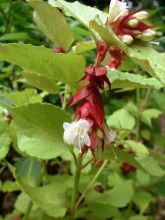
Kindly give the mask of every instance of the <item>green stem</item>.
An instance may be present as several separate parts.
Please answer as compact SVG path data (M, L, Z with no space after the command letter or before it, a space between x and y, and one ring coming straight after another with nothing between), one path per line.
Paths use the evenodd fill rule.
M23 220L28 220L29 218L29 216L31 212L33 206L33 202L31 201L30 201L27 208L25 215L24 214Z
M29 216L32 210L33 205L33 201L30 201L27 208L26 212L22 219L24 220L28 220L29 218ZM41 161L42 167L42 172L40 176L40 177L36 183L36 186L39 186L42 180L43 176L45 172L45 161Z
M62 109L65 110L67 103L67 99L68 87L69 86L65 85L64 96L62 105Z
M89 184L86 188L77 202L75 207L75 211L77 209L84 198L95 182L100 175L106 165L108 161L109 160L105 160L103 164L97 172Z
M72 193L71 206L71 211L72 217L74 217L75 211L76 210L75 207L76 202L78 197L79 187L79 185L81 173L82 157L81 155L77 160L76 170L75 173L74 180L74 184Z
M136 101L138 112L137 111L137 116L136 131L136 141L139 141L140 133L140 117L141 113L140 98L140 88L137 88L136 91Z

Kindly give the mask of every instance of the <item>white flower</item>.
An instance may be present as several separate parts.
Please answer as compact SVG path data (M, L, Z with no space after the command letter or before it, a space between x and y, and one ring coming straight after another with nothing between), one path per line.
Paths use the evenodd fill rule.
M134 19L129 20L127 24L129 27L133 27L133 28L138 26L139 22L136 18L132 18Z
M152 40L155 35L155 31L151 30L152 29L148 29L144 31L140 34L135 37L144 41L148 41Z
M130 35L123 35L121 38L122 42L128 45L132 43L133 41L133 37Z
M3 109L3 113L6 117L7 116L9 115L9 111L5 108Z
M112 22L116 20L120 17L125 15L128 14L128 7L127 3L123 0L122 1L116 0L111 0L109 8L109 22Z
M149 13L145 11L141 11L136 13L132 16L135 18L139 21L142 21L148 18L149 17Z
M75 121L71 123L64 122L63 126L64 130L64 136L63 134L64 141L65 143L70 144L71 144L78 147L80 149L82 148L84 144L88 146L90 146L91 142L88 133L90 129L90 125L88 121L84 119L79 119L81 120Z
M107 124L104 123L103 126L104 132L106 137L105 140L106 145L107 144L111 143L115 141L116 137L117 134L115 130L108 128Z

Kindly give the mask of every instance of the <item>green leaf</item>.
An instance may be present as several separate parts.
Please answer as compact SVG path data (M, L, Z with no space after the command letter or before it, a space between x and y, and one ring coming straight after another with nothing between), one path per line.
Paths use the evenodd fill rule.
M152 48L149 44L145 44L141 42L129 46L131 47L128 50L127 54L138 64L146 71L158 79L165 85L165 72L164 65L165 55L157 52L157 51Z
M150 175L142 170L137 170L136 174L136 178L138 182L138 186L141 185L139 186L144 186L149 184L150 180Z
M127 72L123 72L116 70L112 70L108 72L108 79L109 77L111 84L112 82L112 88L147 88L152 88L159 89L163 87L163 86L157 79L153 77L154 78L149 78L136 74L129 73Z
M151 128L152 126L152 119L154 118L158 118L162 113L162 112L156 109L147 109L143 111L141 117L143 122L150 126Z
M87 200L87 202L91 203L93 202L99 204L113 206L119 208L125 207L131 200L132 197L134 193L133 183L132 180L126 180L122 178L116 173L114 174L118 176L118 178L116 178L116 181L112 189L106 191L102 193L99 193L93 194L93 198L92 198L92 194L90 195L89 193ZM111 176L110 174L109 181L110 181ZM91 198L89 198L90 196Z
M28 158L21 158L16 164L16 173L17 177L26 179L26 181L30 181L30 182L35 184L36 186L39 182L41 177L41 165L38 160L34 159L36 158L26 157Z
M135 124L135 120L133 116L127 111L124 109L120 109L116 111L113 114L108 117L107 122L108 125L116 128L120 130L121 129L128 130L132 130L134 128Z
M26 89L22 91L16 91L9 93L8 93L4 95L5 99L7 99L6 102L12 105L17 107L23 105L33 103L41 102L42 100L41 96L38 94L37 94L36 90L32 89Z
M148 220L148 217L146 216L138 215L134 215L136 216L132 216L128 219L131 220Z
M154 104L161 110L165 113L165 93L160 91L154 91L151 96L152 100L153 102L154 100Z
M9 127L8 123L6 122L4 118L0 115L0 160L4 159L6 156L9 150L9 147L11 143L11 137L10 137L8 129Z
M140 155L149 155L149 152L146 146L139 142L138 142L131 140L124 140L126 141L122 142L123 144L125 149L129 152L131 151L131 152L133 151L137 156Z
M19 33L15 32L14 33L10 33L4 34L0 37L0 40L1 42L6 41L11 41L9 42L14 41L21 41L19 40L24 41L31 38L30 37L26 32L17 32Z
M118 209L115 207L108 204L102 204L96 201L96 202L89 203L88 205L89 209L92 213L92 218L90 219L109 219L113 217L121 217L121 215Z
M100 16L99 17L103 23L105 23L107 19L108 15L105 13L97 9L97 8L86 6L85 5L80 3L77 1L73 3L70 3L66 1L62 0L55 1L53 0L49 0L49 2L52 6L60 8L67 16L69 16L73 17L78 20L84 25L88 28L89 28L89 22L94 19L95 19L96 16Z
M0 134L0 160L4 159L6 156L9 150L9 146L11 142L11 139L8 133L4 132L5 133Z
M140 164L143 169L151 175L155 176L160 177L164 175L165 175L165 172L164 171L158 164L151 156L146 156L142 155L138 157L136 157L136 161Z
M2 192L6 193L7 192L20 191L20 187L16 181L10 181L8 180L4 182L2 186Z
M6 61L20 66L28 73L28 72L46 77L56 80L61 81L69 85L74 87L81 78L83 74L85 66L85 61L83 57L84 56L73 54L74 53L60 54L56 54L50 49L46 48L42 46L34 46L26 44L18 43L20 44L0 44L0 60ZM70 77L73 76L75 77Z
M136 192L134 196L133 195L133 200L138 207L140 208L140 214L143 214L145 210L146 210L150 203L155 201L154 197L149 193L147 192Z
M38 26L48 38L49 38L58 46L62 48L66 51L69 49L74 40L73 34L63 15L62 15L58 9L54 8L45 2L41 1L30 1L30 5L34 8L35 11L34 16L34 20Z
M155 160L150 156L148 155L142 155L135 156L135 154L125 152L125 151L118 148L112 148L112 146L107 146L104 152L98 151L96 153L96 157L100 160L108 159L109 160L116 160L116 162L127 162L138 169L141 169L151 175L154 176L160 177L164 175L165 173Z
M23 75L25 78L26 79L26 83L31 85L39 89L44 90L50 93L57 93L59 92L59 88L56 82L53 78L50 78L46 76L43 76L41 75L28 72L29 73L24 72Z
M99 34L102 39L109 45L112 44L117 47L124 51L125 52L127 51L127 47L115 34L110 27L105 27L105 22L102 22L101 19L99 24L98 21L94 20L91 19L90 23L90 27Z
M65 209L66 203L65 198L66 188L65 184L58 183L54 183L41 187L31 187L26 184L22 181L19 181L23 189L38 206L43 210L50 216L55 217L62 217L64 216L66 212L66 207Z
M165 76L164 63L165 55L157 52L148 44L140 41L137 41L129 47L124 44L114 33L111 28L104 27L106 26L93 20L90 23L91 28L97 32L100 36L108 45L113 44L122 50L134 61L139 65L146 71L156 78L161 81L161 83L165 85Z
M15 205L15 209L22 213L26 213L27 210L30 202L31 202L31 199L29 195L28 196L25 192L21 192L23 193L19 194L17 198L14 207ZM35 208L38 208L38 206L34 203L33 202L32 211L37 209Z
M134 154L130 154L126 152L125 151L118 148L114 148L111 146L107 146L104 151L104 152L98 150L96 153L96 156L98 160L106 160L104 159L111 160L117 160L115 161L120 163L123 162L127 162L134 166L135 167L139 169L143 169L136 159L134 157L135 155Z
M81 42L75 45L72 49L74 53L79 54L83 53L96 48L96 43L93 41L85 41L87 42L83 41L85 42Z
M18 147L21 151L26 153L31 156L36 156L37 158L48 159L54 158L60 155L66 151L67 147L63 141L63 121L70 121L70 116L58 107L49 104L45 104L35 103L37 104L32 104L12 109L11 111L14 121L18 142Z

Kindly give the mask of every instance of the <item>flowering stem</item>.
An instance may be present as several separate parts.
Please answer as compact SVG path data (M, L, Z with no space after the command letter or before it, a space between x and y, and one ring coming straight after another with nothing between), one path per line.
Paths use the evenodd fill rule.
M76 202L78 195L79 189L79 185L81 173L82 157L81 155L80 155L77 160L76 167L76 169L74 179L74 184L72 193L71 206L71 211L72 217L74 217L75 211L76 210L75 207Z
M105 160L103 164L97 172L89 184L86 188L77 202L75 207L75 211L77 209L84 198L95 182L100 175L106 165L108 161L109 160Z

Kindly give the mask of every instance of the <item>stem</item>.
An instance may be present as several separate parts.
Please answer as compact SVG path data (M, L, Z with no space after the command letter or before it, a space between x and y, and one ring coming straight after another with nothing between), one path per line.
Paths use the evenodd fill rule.
M136 141L140 140L139 139L140 133L139 135L140 131L140 117L141 113L140 100L140 88L137 88L136 91L136 101L138 112L137 113L137 117L136 132Z
M143 112L145 110L146 106L151 94L152 90L151 88L148 88L145 95L144 99L141 106L141 112Z
M29 216L32 210L33 206L33 201L30 201L27 208L26 212L22 219L24 220L28 220L29 218ZM44 163L44 167L42 164L43 170L42 168L42 172L40 176L40 177L36 183L36 186L39 186L42 180L42 178L45 172L45 163L44 161L41 161L41 163Z
M67 100L68 86L66 85L65 84L64 97L62 105L62 108L64 111L67 105Z
M76 208L75 208L76 206L75 205L77 200L79 189L79 185L81 173L81 172L82 156L80 156L77 161L76 169L74 179L74 184L72 193L71 206L71 213L73 218L75 213Z
M75 209L77 209L84 198L89 190L90 190L93 185L97 179L100 175L106 165L108 161L109 160L105 160L103 164L97 172L89 184L86 188L77 202L76 205Z
M27 208L25 215L24 214L23 220L28 220L29 218L29 216L31 212L33 206L33 202L31 201L30 201Z

